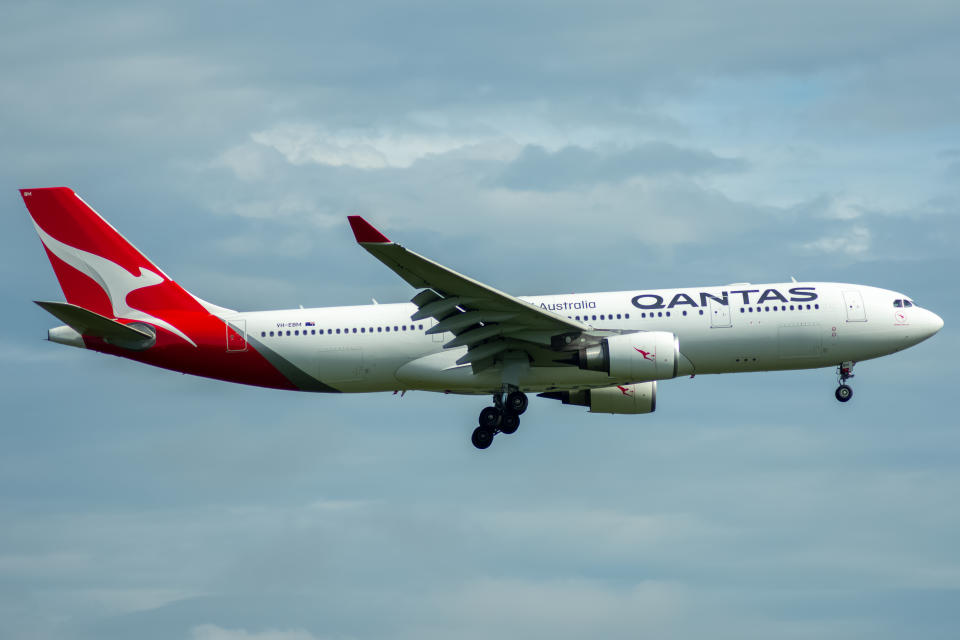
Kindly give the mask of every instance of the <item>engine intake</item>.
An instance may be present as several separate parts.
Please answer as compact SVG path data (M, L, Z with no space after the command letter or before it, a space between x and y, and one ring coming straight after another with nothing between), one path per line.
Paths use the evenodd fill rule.
M671 332L652 331L618 335L606 338L599 344L579 350L578 366L582 369L605 372L612 377L626 380L641 381L659 380L677 377L680 360L678 338Z

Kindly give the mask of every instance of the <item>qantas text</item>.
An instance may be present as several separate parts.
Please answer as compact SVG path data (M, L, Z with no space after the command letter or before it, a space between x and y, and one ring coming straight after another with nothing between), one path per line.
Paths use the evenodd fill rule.
M735 302L741 302L745 305L760 304L771 301L782 302L807 302L819 299L814 287L795 287L788 290L789 297L776 289L743 289L720 292L720 296L707 292L687 293L681 292L676 294L667 302L663 296L658 294L640 294L633 297L631 301L634 306L640 309L657 309L672 308L684 305L694 307L707 306L710 300L722 305L730 305L730 296L741 296L741 298L734 298ZM751 298L751 293L757 295Z

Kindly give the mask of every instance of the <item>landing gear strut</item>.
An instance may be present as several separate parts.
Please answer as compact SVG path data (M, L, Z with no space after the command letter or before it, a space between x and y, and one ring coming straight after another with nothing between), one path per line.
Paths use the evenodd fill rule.
M493 406L485 407L479 414L479 425L473 432L471 440L476 449L485 449L489 447L497 433L512 434L516 432L519 427L520 421L519 417L528 407L528 397L522 392L514 388L507 392L503 391L493 394Z
M856 362L844 362L838 366L838 371L839 385L835 392L836 399L841 402L847 402L852 398L853 392L852 388L845 382L855 375L851 372Z

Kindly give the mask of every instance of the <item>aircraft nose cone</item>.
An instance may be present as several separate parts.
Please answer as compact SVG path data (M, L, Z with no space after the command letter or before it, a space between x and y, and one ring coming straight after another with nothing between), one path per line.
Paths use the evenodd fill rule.
M944 325L944 323L941 317L934 313L930 312L930 323L931 335L935 334L941 330Z

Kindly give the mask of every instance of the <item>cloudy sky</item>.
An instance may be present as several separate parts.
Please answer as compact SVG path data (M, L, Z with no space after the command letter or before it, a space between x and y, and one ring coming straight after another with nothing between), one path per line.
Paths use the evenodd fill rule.
M0 637L17 639L278 640L473 638L955 638L960 632L960 435L955 408L960 217L960 5L946 1L666 2L355 2L63 3L6 1L0 25L0 293L7 326L0 341ZM409 300L410 287L355 245L344 216L359 212L414 249L513 294L525 294L809 279L850 281L905 291L946 319L944 332L912 350L858 366L854 401L839 405L832 370L696 378L662 383L657 414L606 417L534 399L519 432L480 455L468 441L481 400L423 394L342 397L271 391L196 379L42 341L54 320L29 301L62 297L16 188L70 185L179 282L203 298L240 310Z

